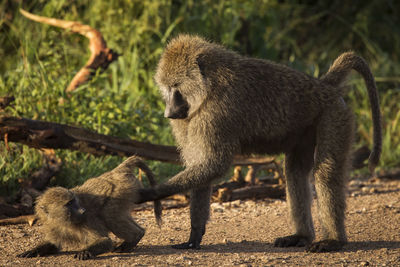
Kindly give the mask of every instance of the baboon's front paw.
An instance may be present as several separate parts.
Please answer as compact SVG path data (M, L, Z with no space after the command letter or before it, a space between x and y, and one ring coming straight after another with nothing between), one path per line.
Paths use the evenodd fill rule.
M136 246L136 244L139 242L128 242L124 241L124 242L113 250L113 252L120 253L125 253L132 252Z
M345 243L346 242L335 240L321 240L323 241L315 242L307 246L306 249L307 252L315 252L313 253L328 252L337 251L341 249Z
M17 257L24 258L30 258L39 256L37 251L35 250L29 250L17 255Z
M277 247L301 247L305 246L310 243L309 239L303 236L295 235L289 235L291 236L280 237L282 238L277 238L274 243L274 246Z
M95 257L90 251L86 250L82 251L81 251L75 254L74 258L76 258L80 260L86 260L91 259Z
M181 244L175 245L173 245L172 248L179 249L197 249L197 250L201 248L200 245L201 244L196 244L196 242L186 242Z

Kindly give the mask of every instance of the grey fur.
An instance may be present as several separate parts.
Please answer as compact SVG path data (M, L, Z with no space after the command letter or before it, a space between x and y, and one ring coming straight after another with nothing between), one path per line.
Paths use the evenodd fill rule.
M180 35L169 42L159 62L155 78L166 104L166 117L172 118L170 122L186 168L171 179L153 189L140 189L140 202L158 199L183 191L192 190L191 219L191 233L189 241L175 247L180 248L199 248L209 213L209 194L205 193L212 181L220 177L228 170L235 154L266 153L286 153L287 200L295 230L294 235L278 238L275 246L306 246L309 251L319 252L339 249L346 241L344 224L345 198L344 192L348 173L349 157L353 136L353 115L342 99L345 92L343 82L352 68L361 73L367 85L374 123L374 148L369 160L371 172L378 162L381 151L381 132L379 104L376 86L370 70L364 60L351 52L342 54L334 63L326 75L320 79L312 77L283 65L266 60L244 57L217 44L209 42L198 36ZM315 178L320 218L324 233L323 241L310 244L315 237L311 215L311 197L308 177L313 174Z
M113 250L117 252L130 252L144 236L145 230L134 221L130 214L138 196L137 192L142 186L133 174L132 167L138 167L146 173L151 185L155 186L154 176L151 171L140 158L133 156L126 160L110 172L105 173L98 177L89 179L82 185L69 190L62 187L56 187L50 188L39 197L35 207L35 213L42 225L41 229L45 236L45 242L37 247L19 255L21 257L28 257L43 256L56 253L62 248L80 250L74 257L84 260L92 258L99 254L111 251L113 246L108 234L111 232L123 240L123 243ZM159 201L155 201L155 210L157 222L161 224L161 205Z

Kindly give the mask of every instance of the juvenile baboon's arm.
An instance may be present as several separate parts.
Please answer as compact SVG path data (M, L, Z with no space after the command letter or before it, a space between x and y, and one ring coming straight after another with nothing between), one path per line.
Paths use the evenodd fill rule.
M100 254L108 252L112 250L112 242L110 238L106 237L100 239L85 249L75 254L74 257L80 260L85 260L93 258Z
M47 242L40 245L39 245L33 249L30 250L17 255L17 257L27 258L36 257L40 256L40 257L48 255L56 254L59 252L59 248L55 245L49 242Z

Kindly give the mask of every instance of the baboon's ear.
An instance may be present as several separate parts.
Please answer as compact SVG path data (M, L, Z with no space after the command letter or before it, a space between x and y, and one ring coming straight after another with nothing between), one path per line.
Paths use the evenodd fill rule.
M207 68L206 70L207 66L207 61L208 63L207 55L203 54L199 54L201 55L198 55L197 59L196 59L200 72L202 76L206 76Z

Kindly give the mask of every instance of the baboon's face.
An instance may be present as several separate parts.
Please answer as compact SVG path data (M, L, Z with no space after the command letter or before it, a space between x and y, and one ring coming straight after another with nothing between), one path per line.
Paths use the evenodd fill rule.
M188 117L190 105L189 104L182 94L179 87L181 85L178 83L176 83L171 86L167 86L164 90L164 98L166 106L165 108L164 115L166 118L175 119L184 119Z
M193 81L194 77L186 75L186 71L182 70L181 68L177 69L169 68L167 72L158 73L158 77L163 77L157 80L157 82L161 93L165 103L165 107L164 116L170 119L185 119L189 117L194 111L196 107L195 101L197 101L193 96L194 91L197 91L192 87L195 86Z
M199 64L198 59L201 49L196 49L192 46L186 43L185 37L181 37L178 41L171 42L166 48L159 62L155 76L155 80L160 90L166 105L164 116L171 119L182 119L191 118L194 113L199 109L207 96L208 92L207 80L202 73Z
M81 206L80 206L78 198L76 197L74 193L64 188L58 187L48 189L40 198L39 198L35 209L38 216L49 220L58 221L61 223L66 223L70 222L74 224L78 224L84 221L85 209Z
M65 204L65 208L67 211L69 215L69 217L72 223L77 224L83 222L84 218L85 210L84 208L80 206L78 199L75 197Z

